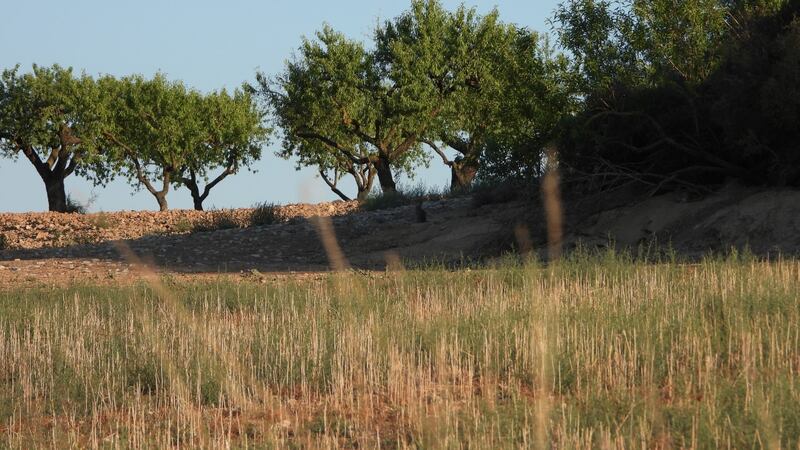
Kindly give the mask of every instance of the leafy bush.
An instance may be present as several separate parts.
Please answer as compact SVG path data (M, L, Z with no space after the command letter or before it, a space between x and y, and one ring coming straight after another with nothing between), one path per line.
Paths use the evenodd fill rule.
M259 226L277 224L286 221L286 218L281 210L280 206L274 203L264 202L259 204L254 205L254 209L250 218L250 224L253 226Z

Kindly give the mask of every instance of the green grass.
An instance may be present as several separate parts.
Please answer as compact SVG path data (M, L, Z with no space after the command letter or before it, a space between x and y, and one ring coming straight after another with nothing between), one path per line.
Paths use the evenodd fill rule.
M761 262L747 256L709 258L698 264L640 263L611 253L600 257L579 256L555 265L511 264L498 268L451 271L422 269L373 275L351 272L310 280L291 280L262 284L225 281L185 284L168 281L124 287L77 287L0 292L0 447L163 447L173 445L215 447L504 448L551 447L567 448L632 447L741 448L796 447L800 439L800 261Z

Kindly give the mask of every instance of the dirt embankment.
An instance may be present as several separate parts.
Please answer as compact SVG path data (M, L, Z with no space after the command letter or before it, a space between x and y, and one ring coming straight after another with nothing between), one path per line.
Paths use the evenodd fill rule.
M371 212L358 210L355 203L338 202L316 205L293 205L282 208L280 214L290 220L250 227L253 210L214 212L175 211L167 213L131 212L88 215L32 214L0 214L0 228L11 248L0 251L0 284L56 284L72 280L117 282L134 278L131 254L159 271L175 274L230 274L253 276L262 281L277 275L326 271L329 267L328 257L321 243L318 224L311 216L330 216L332 229L348 263L354 268L381 270L393 262L445 262L484 261L527 245L544 256L547 245L543 210L532 191L532 201L512 201L475 206L470 197L424 202L427 221L420 221L413 205ZM644 199L636 192L608 194L600 193L580 198L564 197L565 224L564 245L567 252L576 247L603 248L612 245L622 248L669 246L681 255L694 258L710 252L726 252L733 248L748 248L760 255L800 256L800 190L763 190L730 186L703 198L693 199L674 193Z

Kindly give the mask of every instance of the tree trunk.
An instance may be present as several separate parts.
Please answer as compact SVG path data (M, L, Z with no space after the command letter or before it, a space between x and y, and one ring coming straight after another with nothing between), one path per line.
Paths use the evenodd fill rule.
M166 191L162 191L152 195L156 196L155 197L158 203L159 207L159 211L167 211L168 209L168 205L166 197Z
M203 204L202 204L205 199L205 197L200 194L199 188L194 178L188 179L183 178L183 183L190 191L191 196L193 200L194 209L198 211L203 211Z
M368 189L363 189L359 188L357 195L357 201L362 202L364 202L367 198L369 194L370 190Z
M195 195L193 192L192 194L194 209L197 211L203 211L203 199L199 195Z
M380 185L383 193L392 193L396 192L396 186L391 169L390 163L387 157L381 155L374 159L373 163L377 172Z
M478 158L469 156L462 158L457 158L451 165L451 190L463 190L467 188L471 185L475 178L479 167L479 163Z
M67 208L64 181L63 177L51 176L44 180L47 192L49 212L66 212Z

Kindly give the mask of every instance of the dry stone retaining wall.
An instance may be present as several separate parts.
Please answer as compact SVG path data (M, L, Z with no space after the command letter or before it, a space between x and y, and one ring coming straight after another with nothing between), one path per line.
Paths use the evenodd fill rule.
M135 239L148 235L160 234L164 235L189 233L200 228L214 227L223 224L228 227L246 227L252 225L253 208L210 211L176 210L162 212L140 211L82 214L42 213L0 213L0 249L32 249L94 243L113 240ZM335 216L342 215L355 211L358 207L358 202L335 202L312 204L294 204L276 207L280 217L287 220L317 216Z

